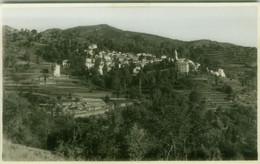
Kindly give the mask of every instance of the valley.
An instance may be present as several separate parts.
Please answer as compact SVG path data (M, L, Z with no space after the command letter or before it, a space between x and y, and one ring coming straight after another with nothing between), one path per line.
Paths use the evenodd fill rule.
M187 41L181 41L148 34L125 31L106 25L102 24L93 26L82 26L66 29L49 29L41 32L25 29L20 30L4 25L3 78L4 98L3 111L4 137L8 138L8 142L4 143L4 148L8 154L15 146L19 152L22 145L35 148L34 154L38 154L40 158L27 154L24 158L5 154L6 160L32 160L39 159L60 160L49 153L59 154L64 160L191 160L196 159L209 160L256 159L257 155L256 139L257 85L257 49L253 47L245 47L237 45L207 40Z

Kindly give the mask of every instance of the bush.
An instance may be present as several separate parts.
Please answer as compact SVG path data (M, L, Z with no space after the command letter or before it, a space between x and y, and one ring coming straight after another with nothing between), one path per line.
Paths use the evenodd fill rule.
M110 100L110 98L107 94L104 98L104 100L107 104Z
M189 100L194 103L199 103L201 100L201 95L199 93L195 91L191 91L189 96Z
M232 87L228 85L224 85L223 89L224 87L224 92L228 94L232 94L233 92L233 88Z

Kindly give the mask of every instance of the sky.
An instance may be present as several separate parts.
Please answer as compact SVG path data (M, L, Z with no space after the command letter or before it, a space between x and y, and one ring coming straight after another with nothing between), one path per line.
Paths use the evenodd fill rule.
M82 26L102 24L106 24L123 30L153 34L169 38L187 41L203 39L208 39L216 41L233 43L238 45L256 47L257 45L257 7L243 7L239 6L231 7L178 7L173 7L99 7L85 7L77 8L73 7L53 8L4 8L2 12L3 16L3 24L19 29L23 28L34 29L41 31L51 28L57 28L64 29L78 26Z

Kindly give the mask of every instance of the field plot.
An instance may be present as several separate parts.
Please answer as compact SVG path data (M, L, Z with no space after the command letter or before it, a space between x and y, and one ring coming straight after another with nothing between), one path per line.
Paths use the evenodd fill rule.
M30 69L20 72L14 73L14 70L5 70L4 85L6 92L16 90L18 90L23 93L30 93L35 96L39 97L56 98L60 97L64 100L58 100L58 103L62 104L64 101L70 105L66 106L62 106L65 113L75 115L75 117L87 117L91 115L102 114L108 110L108 106L106 104L102 99L106 96L112 97L112 93L107 91L100 91L90 90L88 86L85 85L83 81L75 77L66 75L62 75L58 77L55 77L49 74L45 81L44 78L44 73L42 73L42 70L48 70L50 73L52 68L52 63L46 62L42 62L41 64L31 63L30 65ZM74 103L74 100L70 100L76 97L80 98L81 103L87 104L83 106ZM76 113L74 108L77 108ZM42 103L41 106L45 106Z

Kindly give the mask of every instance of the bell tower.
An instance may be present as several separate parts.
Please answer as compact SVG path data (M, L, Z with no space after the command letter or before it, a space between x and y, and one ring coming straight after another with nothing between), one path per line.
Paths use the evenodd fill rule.
M176 48L175 50L174 63L174 67L176 80L178 77L178 54Z
M174 66L176 70L177 69L178 55L176 48L175 51L174 62Z
M175 56L174 60L176 60L177 62L178 58L178 54L176 48L175 50Z

